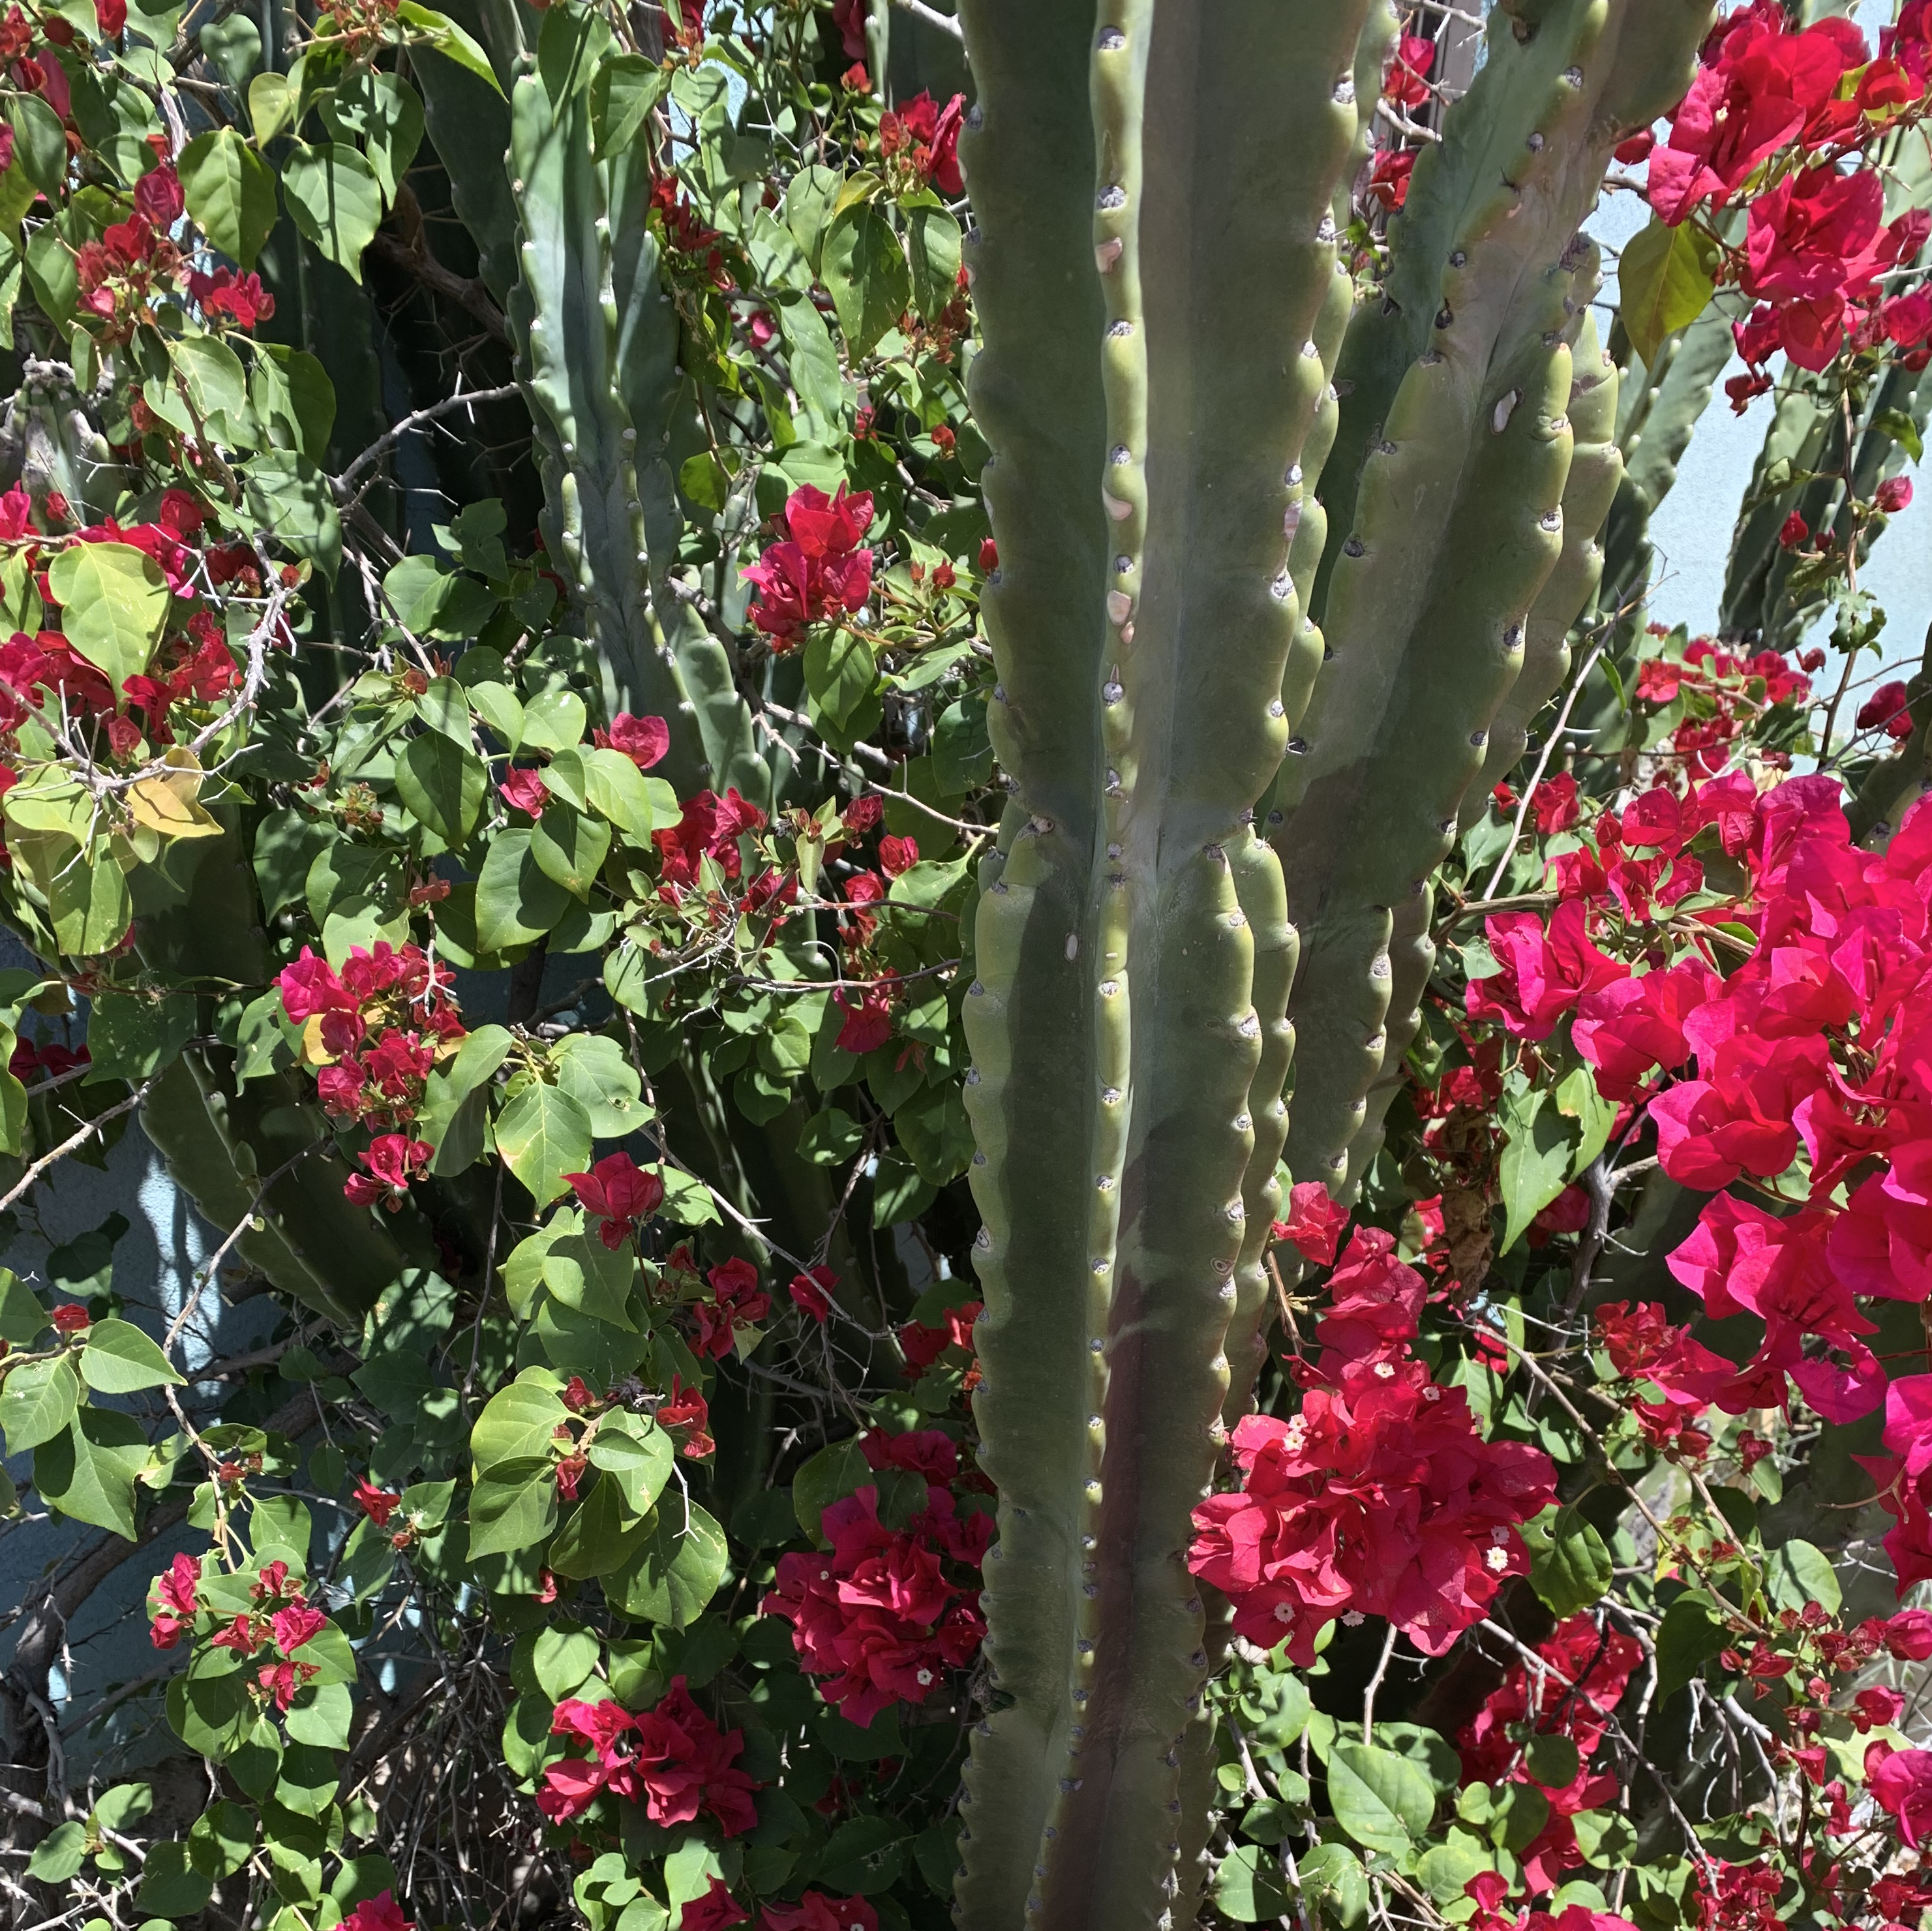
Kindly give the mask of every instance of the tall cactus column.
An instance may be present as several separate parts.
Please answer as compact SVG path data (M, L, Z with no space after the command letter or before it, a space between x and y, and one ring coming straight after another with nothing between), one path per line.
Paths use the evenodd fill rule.
M1012 795L979 905L976 978L966 1001L984 1296L976 1416L1002 1506L986 1596L998 1701L974 1737L957 1915L973 1927L1157 1926L1174 1890L1180 1738L1205 1676L1202 1608L1184 1563L1191 1512L1213 1475L1258 1101L1277 1116L1288 966L1279 875L1252 821L1288 737L1282 683L1301 616L1288 556L1302 445L1328 385L1316 326L1336 281L1331 199L1358 131L1352 68L1367 0L1113 1L1093 14L1024 0L965 0L962 11L980 101L963 149L980 231L969 258L986 345L973 374L974 408L994 452L985 485L1002 562L984 602L1000 677L992 725ZM1250 1097L1266 1050L1275 1086Z

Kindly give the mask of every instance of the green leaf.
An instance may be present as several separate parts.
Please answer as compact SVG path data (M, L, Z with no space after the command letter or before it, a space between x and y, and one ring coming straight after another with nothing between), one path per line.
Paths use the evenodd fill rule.
M473 752L438 731L428 731L410 740L395 761L395 782L398 794L405 808L448 848L454 850L466 841L478 821L487 788L487 774L483 764Z
M564 1625L539 1632L532 1653L531 1666L538 1685L553 1702L560 1702L571 1696L590 1678L602 1659L602 1644L596 1632L575 1625Z
M1316 1845L1300 1859L1300 1870L1304 1902L1321 1912L1324 1919L1348 1928L1360 1923L1366 1919L1369 1900L1368 1878L1359 1859L1345 1845L1330 1841Z
M1466 1897L1467 1884L1483 1871L1493 1868L1493 1861L1480 1841L1465 1832L1452 1828L1445 1842L1430 1848L1417 1860L1416 1878L1439 1903L1450 1904Z
M628 1332L635 1330L626 1305L636 1271L634 1258L628 1246L614 1251L605 1247L601 1239L580 1233L566 1235L552 1242L543 1254L542 1272L544 1284L564 1305Z
M560 1087L578 1101L590 1119L592 1135L598 1139L621 1138L649 1122L653 1115L641 1099L641 1080L616 1041L598 1034L578 1033L568 1035L554 1047L552 1062Z
M362 256L380 224L384 203L380 186L368 161L353 147L338 143L324 145L294 144L282 164L282 182L291 215L297 227L327 257L360 283Z
M658 821L654 812L649 782L629 757L611 748L593 747L587 749L567 749L559 753L548 770L554 773L568 760L578 760L583 773L583 802L640 845L650 839L654 830L670 828L676 820Z
M587 710L582 698L568 689L552 689L531 698L524 704L520 748L557 752L580 745L587 724Z
M556 1495L554 1464L547 1456L496 1464L474 1484L470 1498L468 1555L472 1561L484 1555L534 1549L549 1536L556 1524Z
M1568 1185L1574 1143L1570 1125L1555 1107L1546 1105L1548 1090L1539 1088L1520 1104L1505 1101L1501 1122L1509 1137L1499 1162L1499 1176L1507 1218L1501 1251L1507 1254L1528 1227L1538 1214L1552 1203Z
M176 1057L196 1029L196 1013L193 998L178 995L154 1000L103 992L94 996L88 1024L88 1043L93 1064L86 1083L106 1080L140 1081Z
M1891 407L1877 412L1872 419L1872 428L1892 438L1908 454L1915 464L1922 461L1924 452L1922 437L1918 425L1903 410Z
M568 804L554 800L548 804L531 834L530 852L542 872L579 899L586 901L609 850L611 836L609 826L602 819L584 814Z
M1608 1591L1614 1576L1611 1556L1599 1533L1573 1506L1549 1509L1523 1527L1523 1535L1531 1554L1530 1581L1536 1594L1558 1617L1565 1617L1594 1605Z
M474 1470L478 1475L499 1464L547 1455L556 1427L568 1419L569 1412L556 1394L556 1378L544 1369L527 1370L490 1399L478 1416L472 1431L470 1445Z
M243 1866L254 1848L256 1820L247 1807L230 1799L214 1802L192 1826L188 1837L189 1857L196 1869L217 1881Z
M256 74L248 83L246 97L256 146L262 148L290 125L298 101L286 76L274 71Z
M908 1850L906 1827L893 1818L874 1815L854 1818L834 1830L825 1845L815 1876L818 1884L841 1893L872 1896L888 1889L897 1879Z
M594 1482L572 1512L550 1545L548 1562L555 1573L579 1580L607 1575L629 1560L651 1533L650 1521L629 1512L616 1485L601 1479Z
M80 1383L72 1359L65 1354L50 1359L26 1362L8 1371L0 1382L0 1428L4 1431L8 1456L38 1446L61 1435L71 1422L79 1405Z
M1705 1663L1724 1648L1730 1640L1727 1629L1708 1597L1694 1590L1679 1596L1666 1608L1658 1629L1655 1643L1658 1670L1657 1701L1659 1705L1686 1686Z
M74 315L79 296L77 257L52 221L46 221L34 230L27 241L24 253L25 272L33 294L51 322L64 329Z
M905 256L897 236L884 216L868 203L846 208L832 223L825 238L820 276L831 296L847 340L848 352L855 362L868 354L886 332L897 326L910 299L911 283Z
M64 193L69 163L68 149L61 119L38 92L16 92L12 97L8 109L14 135L14 156L28 179L57 205L65 200Z
M589 1117L580 1103L559 1088L534 1080L513 1098L496 1119L496 1146L512 1175L528 1189L539 1207L547 1205L565 1190L564 1174L586 1170L590 1163L593 1140Z
M188 212L215 248L236 260L244 270L251 269L275 223L278 212L274 175L233 128L223 128L196 136L182 152L176 164Z
M0 1339L20 1348L31 1346L50 1325L46 1309L10 1269L0 1268Z
M485 954L532 941L553 928L571 908L571 894L543 872L530 852L531 834L528 829L514 827L498 832L491 840L476 886L477 943Z
M909 210L908 216L912 290L920 313L930 323L958 296L957 278L961 263L961 237L958 222L944 208L920 206Z
M94 1323L86 1332L80 1359L80 1372L90 1388L104 1393L125 1393L162 1385L181 1385L185 1379L170 1363L158 1345L140 1329L121 1319L108 1317Z
M417 0L400 0L396 17L404 24L414 29L433 48L488 83L500 97L502 91L484 50L465 30L441 13L418 4Z
M242 473L248 516L298 557L308 560L333 583L340 560L340 524L328 480L314 461L296 450L277 449L265 452L243 465Z
M654 1506L671 1474L675 1457L669 1436L650 1418L616 1409L602 1418L587 1452L592 1464L613 1479L633 1515L644 1515Z
M44 1500L68 1516L131 1539L135 1533L134 1506L135 1477L149 1460L150 1448L140 1427L128 1416L110 1410L88 1406L79 1410L65 1433L44 1443L35 1451L34 1482Z
M75 544L60 551L47 572L50 587L56 599L63 605L62 627L73 648L103 672L117 692L127 677L143 672L167 617L170 598L165 578L152 557L128 544L106 542Z
M1776 1608L1802 1612L1814 1602L1835 1616L1842 1606L1843 1596L1838 1578L1829 1558L1810 1542L1796 1539L1783 1542L1771 1554L1766 1566L1766 1581L1771 1602Z
M213 1879L192 1866L188 1842L180 1839L161 1839L149 1847L134 1905L138 1911L157 1916L177 1917L192 1915L206 1907L212 1892Z
M394 74L364 68L339 86L323 115L338 139L352 146L359 143L374 173L385 204L394 200L398 187L415 157L424 131L424 110L416 89Z
M28 1875L50 1884L63 1883L76 1875L87 1860L87 1826L76 1819L61 1823L36 1846L28 1863Z
M1290 1911L1292 1902L1282 1874L1272 1851L1256 1844L1240 1844L1222 1860L1216 1872L1212 1892L1213 1902L1222 1914L1238 1923L1254 1923L1282 1917Z
M350 1742L354 1712L353 1692L347 1683L310 1683L301 1692L284 1719L287 1735L292 1742L337 1750L347 1747Z
M1571 1738L1558 1733L1540 1733L1528 1737L1526 1746L1526 1761L1531 1776L1540 1784L1552 1789L1565 1789L1574 1781L1580 1766L1578 1745Z
M622 55L599 61L592 74L589 100L595 157L602 161L628 149L664 95L667 82L664 71L656 63L636 55Z
M181 338L170 344L170 356L195 410L204 420L218 413L226 415L236 422L244 422L248 390L247 376L238 355L223 341L212 336Z
M1671 228L1653 218L1624 248L1618 262L1619 312L1634 349L1647 365L1654 365L1663 338L1687 326L1702 313L1714 294L1715 247L1689 221Z
M1352 1741L1338 1740L1331 1748L1328 1767L1329 1798L1339 1825L1352 1839L1366 1848L1398 1857L1408 1853L1426 1834L1435 1808L1435 1794L1424 1772L1408 1758L1394 1752Z
M715 1595L725 1574L728 1556L724 1533L705 1509L674 1494L663 1499L652 1515L651 1532L643 1548L605 1585L607 1595L620 1613L633 1619L662 1623L680 1629L696 1621Z

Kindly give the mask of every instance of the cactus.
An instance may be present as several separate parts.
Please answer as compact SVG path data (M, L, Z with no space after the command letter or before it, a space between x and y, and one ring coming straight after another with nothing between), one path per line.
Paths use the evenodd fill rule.
M975 1731L958 1899L966 1924L1153 1923L1182 1884L1177 1815L1184 1733L1207 1665L1202 1607L1181 1566L1188 1509L1209 1476L1217 1408L1238 1414L1252 1378L1287 1062L1296 1049L1288 1165L1343 1191L1370 1156L1370 1085L1405 1049L1430 960L1426 887L1538 617L1535 708L1561 673L1562 639L1590 593L1596 534L1615 482L1614 383L1572 368L1595 258L1575 240L1613 141L1679 91L1704 16L1683 3L1498 11L1483 74L1416 173L1384 298L1354 316L1324 218L1358 143L1364 8L1217 9L1209 23L1103 5L1096 28L987 0L964 10L982 112L962 150L982 232L970 260L987 347L974 373L974 404L994 455L985 483L1002 563L983 605L1000 678L992 723L1012 796L980 901L976 979L968 999L986 1381L976 1410L1003 1506L987 1596L998 1707ZM1561 587L1538 600L1564 557L1573 380L1587 448ZM1219 318L1187 306L1188 264L1214 250ZM1391 905L1400 905L1402 959L1391 1015ZM1265 845L1247 828L1272 781Z
M967 999L984 1317L976 1413L1001 1499L999 1553L988 1569L992 1666L1005 1698L974 1736L959 1902L968 1924L1152 1923L1178 1857L1179 1744L1206 1673L1202 1606L1183 1563L1190 1509L1210 1477L1229 1367L1221 1353L1243 1251L1258 1063L1286 1067L1280 1002L1287 959L1275 866L1249 822L1288 733L1279 692L1299 616L1283 530L1300 494L1290 480L1328 381L1313 334L1336 276L1330 201L1358 131L1351 68L1364 5L1228 6L1205 13L1103 6L1097 23L1006 0L970 0L964 14L981 107L962 149L981 230L970 261L987 346L974 372L974 404L994 455L985 482L1002 561L983 605L1000 679L992 724L1013 789L977 915L977 978ZM1257 976L1276 981L1273 1010L1256 1012Z
M1354 317L1338 364L1342 416L1322 486L1331 521L1313 599L1332 665L1318 681L1270 818L1303 949L1293 1004L1299 1042L1288 1164L1342 1191L1357 1185L1379 1143L1379 1125L1433 960L1426 875L1452 840L1464 794L1483 767L1491 725L1520 671L1526 623L1559 557L1573 435L1565 416L1591 251L1574 244L1619 130L1645 122L1673 98L1703 23L1702 10L1664 0L1658 5L1496 11L1486 63L1438 146L1420 158L1395 234L1386 293ZM1395 815L1369 812L1375 796L1412 800Z

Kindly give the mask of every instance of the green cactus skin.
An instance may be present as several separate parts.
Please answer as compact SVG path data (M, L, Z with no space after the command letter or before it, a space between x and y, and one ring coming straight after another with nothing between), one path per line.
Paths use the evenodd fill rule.
M1446 121L1444 140L1420 158L1395 235L1386 295L1355 315L1337 365L1342 418L1322 485L1330 524L1312 599L1328 654L1275 800L1282 822L1270 824L1303 945L1292 1010L1298 1038L1287 1159L1292 1172L1345 1192L1357 1182L1381 1139L1369 1092L1386 1062L1390 1093L1432 961L1426 879L1453 838L1464 794L1481 768L1488 731L1520 669L1524 626L1560 554L1561 501L1570 463L1568 341L1581 326L1574 276L1594 253L1576 242L1616 141L1680 94L1707 11L1685 0L1556 0L1492 13L1485 65Z
M638 438L619 356L624 338L616 287L608 172L591 155L587 95L580 79L554 102L542 79L526 71L511 93L511 186L521 227L520 281L509 293L511 322L526 347L520 371L531 402L547 500L545 540L580 601L605 669L607 707L664 716L672 733L664 773L682 794L734 784L754 799L770 788L766 767L754 751L749 713L736 695L730 657L704 628L679 623L673 644L659 619L638 470ZM623 258L634 277L643 256L627 242ZM669 395L651 419L654 437L668 412ZM663 356L642 348L640 360L662 368ZM651 339L632 328L633 345Z
M1874 761L1846 808L1853 839L1868 849L1882 850L1913 804L1932 786L1932 629L1928 630L1921 665L1907 683L1907 699L1913 728L1910 736L1892 754Z
M1679 464L1733 350L1730 316L1714 305L1686 328L1664 338L1652 367L1635 356L1619 324L1612 329L1612 358L1623 357L1616 434L1624 471L1604 530L1604 567L1597 596L1598 611L1606 616L1634 607L1648 578L1654 554L1648 538L1648 522L1676 479Z
M1846 420L1820 379L1800 371L1780 399L1754 471L1750 500L1766 489L1768 470L1780 460L1815 474L1796 490L1770 490L1738 523L1720 606L1720 625L1726 636L1759 638L1771 648L1789 649L1819 607L1816 600L1796 602L1786 593L1792 554L1778 542L1778 530L1794 509L1813 531L1832 531L1841 545L1846 536ZM1854 491L1868 500L1882 481L1902 469L1906 454L1888 434L1873 427L1876 416L1892 410L1908 416L1922 432L1932 412L1932 385L1894 363L1852 416L1850 470ZM1862 564L1877 533L1868 527L1859 541L1859 561Z
M1179 1885L1180 1749L1207 1669L1202 1604L1184 1568L1191 1510L1211 1479L1230 1368L1222 1353L1258 1166L1252 1108L1263 1057L1286 1065L1278 996L1291 957L1271 858L1250 823L1288 734L1280 691L1300 616L1286 553L1300 488L1288 482L1328 384L1315 330L1335 282L1332 197L1358 131L1351 77L1366 0L1230 1L1213 9L1102 5L1097 17L1015 0L968 0L962 11L981 104L962 149L981 231L968 257L987 345L973 370L974 410L994 453L985 483L1002 562L982 604L1000 680L991 726L1013 794L981 884L976 979L965 1000L983 1294L976 1412L988 1469L1001 1485L1000 1539L987 1570L988 1653L1001 1701L974 1735L956 1913L968 1926L1154 1926Z
M1525 752L1533 721L1562 685L1571 665L1571 629L1595 598L1604 569L1603 527L1623 477L1623 458L1616 438L1618 379L1616 366L1599 343L1594 319L1586 313L1573 354L1573 377L1568 412L1574 443L1562 501L1563 543L1558 563L1529 613L1522 669L1490 728L1489 747L1479 778L1464 803L1466 824L1486 806L1489 788L1513 769Z

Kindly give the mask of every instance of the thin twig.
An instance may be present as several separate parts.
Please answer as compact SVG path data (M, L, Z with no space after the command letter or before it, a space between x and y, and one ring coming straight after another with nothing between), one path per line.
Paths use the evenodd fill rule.
M86 1142L114 1119L140 1106L155 1082L152 1077L144 1082L124 1100L88 1122L81 1130L31 1164L12 1188L0 1200L0 1212L4 1212L26 1193L43 1173Z

